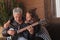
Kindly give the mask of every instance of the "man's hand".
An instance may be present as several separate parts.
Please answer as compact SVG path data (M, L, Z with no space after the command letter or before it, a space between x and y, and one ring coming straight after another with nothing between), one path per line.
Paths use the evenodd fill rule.
M8 28L10 24L10 20L8 20L8 22L4 24L4 28Z
M33 34L34 32L34 30L32 26L30 26L26 29L28 30L30 34Z
M14 36L15 32L14 30L8 30L7 33L12 36Z

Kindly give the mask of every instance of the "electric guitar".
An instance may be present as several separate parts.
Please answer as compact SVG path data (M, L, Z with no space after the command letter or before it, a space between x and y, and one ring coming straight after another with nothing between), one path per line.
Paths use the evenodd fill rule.
M39 21L27 26L27 27L17 30L17 33L20 33L26 30L27 28L32 26L33 27L34 27L39 24L45 24L46 21L44 20L40 21ZM13 25L12 24L12 26L13 26Z
M40 23L38 22L36 22L24 28L17 30L17 33L23 32L24 31L28 28L32 26L33 27L34 27Z
M34 27L39 24L44 25L48 24L47 23L45 19L43 19L39 21L27 26L27 27L17 30L17 34L18 33L25 31L27 28L32 26L33 27Z

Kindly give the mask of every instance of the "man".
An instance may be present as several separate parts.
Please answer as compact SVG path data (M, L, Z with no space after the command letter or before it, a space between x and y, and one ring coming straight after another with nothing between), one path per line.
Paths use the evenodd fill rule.
M10 23L9 27L4 27L3 32L2 33L3 35L8 37L8 36L12 36L12 40L27 40L28 37L28 31L29 31L29 33L31 33L32 34L33 32L29 30L33 30L32 26L31 28L27 28L28 29L18 34L17 34L17 30L21 29L26 26L24 23L22 18L22 13L23 12L22 9L17 7L17 8L15 8L13 9L13 18L15 19L12 21L12 23L10 23L10 21L8 23ZM15 35L17 35L16 37ZM14 36L15 36L15 37ZM8 39L7 40L8 40Z

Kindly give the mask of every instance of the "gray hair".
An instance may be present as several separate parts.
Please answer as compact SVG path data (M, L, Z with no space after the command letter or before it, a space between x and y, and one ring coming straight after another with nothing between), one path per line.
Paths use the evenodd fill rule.
M13 14L20 13L22 14L22 9L18 7L13 9Z

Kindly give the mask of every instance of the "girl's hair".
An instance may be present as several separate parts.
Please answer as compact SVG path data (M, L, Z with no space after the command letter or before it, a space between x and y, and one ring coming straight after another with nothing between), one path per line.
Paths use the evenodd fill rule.
M29 12L29 13L33 19L38 20L36 21L40 20L37 14L36 13L36 8L32 9L31 9L25 12L25 19L26 17L26 13Z

